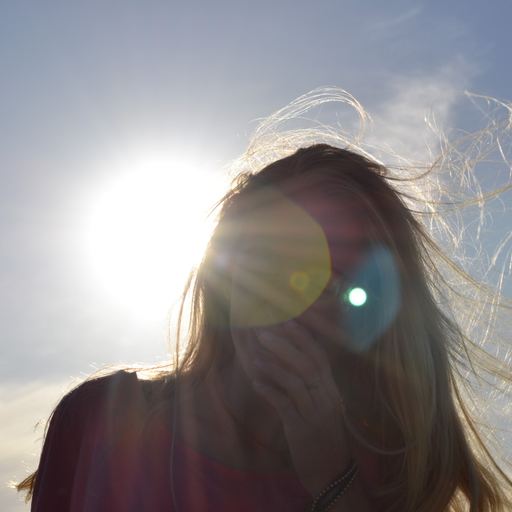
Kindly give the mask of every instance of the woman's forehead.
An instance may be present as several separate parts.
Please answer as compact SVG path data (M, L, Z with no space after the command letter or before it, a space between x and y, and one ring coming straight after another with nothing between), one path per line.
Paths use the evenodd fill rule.
M332 199L326 199L319 197L315 198L313 197L306 203L301 205L304 209L322 228L327 237L333 239L333 244L336 240L341 241L345 238L350 239L359 239L366 234L366 223L368 216L361 206L356 203L356 201L347 197L342 197L338 200Z
M304 207L322 228L328 244L333 268L345 271L352 267L356 267L370 243L370 231L368 227L368 216L361 206L347 197L339 201L332 200L312 201Z
M354 232L361 232L361 228L366 224L368 213L356 198L352 197L348 194L341 194L336 197L327 197L317 192L295 196L286 195L272 188L266 195L260 194L259 201L251 201L251 206L242 220L242 229L256 234L277 232L285 226L292 232L300 232L300 227L306 216L313 220L320 225L326 234L337 236Z
M296 202L288 196L281 195L274 201L265 203L261 209L255 209L245 220L243 228L243 245L246 250L256 250L278 254L282 257L314 257L314 253L320 251L328 251L334 268L340 269L357 264L357 260L369 244L369 231L367 225L368 216L360 205L348 196L344 196L334 199L317 194L310 194Z

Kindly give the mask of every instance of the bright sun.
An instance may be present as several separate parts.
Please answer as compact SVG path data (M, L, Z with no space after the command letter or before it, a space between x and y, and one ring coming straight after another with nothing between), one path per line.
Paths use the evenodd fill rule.
M198 261L206 245L212 225L212 220L207 221L208 210L222 195L225 186L221 180L198 166L175 161L154 160L130 169L102 191L93 210L88 239L91 258L95 273L109 294L141 318L150 318L164 314L180 295L191 266Z

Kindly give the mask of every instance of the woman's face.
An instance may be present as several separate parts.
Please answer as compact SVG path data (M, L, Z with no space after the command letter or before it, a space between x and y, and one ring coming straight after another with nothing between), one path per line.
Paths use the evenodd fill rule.
M276 196L259 211L255 211L244 224L244 238L232 268L232 278L230 312L231 332L237 355L247 374L253 379L254 373L252 362L255 358L270 357L257 338L261 331L270 329L275 332L284 334L283 321L293 318L307 329L332 359L338 356L344 343L343 320L343 310L340 299L349 280L364 259L369 243L369 237L362 209L357 207L348 197L344 200L327 200L318 194L311 194L300 199L300 205L273 191Z

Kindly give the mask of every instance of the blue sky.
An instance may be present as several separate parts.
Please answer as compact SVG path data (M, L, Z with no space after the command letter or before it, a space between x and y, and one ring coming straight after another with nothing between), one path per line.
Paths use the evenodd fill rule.
M3 481L24 475L21 460L34 467L34 424L47 414L71 379L91 372L93 365L140 361L156 362L165 357L165 330L163 318L141 319L107 293L93 275L84 240L93 206L110 183L122 178L135 160L164 154L170 158L199 162L210 175L241 153L257 118L265 117L306 92L323 85L338 85L355 96L376 120L375 136L392 145L401 144L420 152L426 132L422 118L432 101L437 101L440 116L450 121L458 115L453 101L440 99L451 91L469 91L511 100L510 7L507 2L445 1L306 1L300 0L216 1L90 0L86 1L4 2L0 8L0 174L0 330L3 351L0 389L3 424L0 436L0 476ZM24 509L8 491L0 489L0 509L10 512ZM190 190L178 192L186 198Z

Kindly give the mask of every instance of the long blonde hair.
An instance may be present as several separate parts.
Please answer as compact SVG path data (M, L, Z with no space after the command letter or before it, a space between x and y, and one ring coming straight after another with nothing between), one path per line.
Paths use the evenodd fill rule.
M265 187L321 185L333 198L347 192L365 206L374 235L392 249L401 275L403 305L393 325L371 350L354 358L355 366L373 386L368 402L377 401L376 410L363 410L365 422L370 415L382 431L380 447L366 440L355 415L350 415L351 402L347 401L347 427L370 448L396 460L392 455L401 453L400 462L388 465L386 484L379 492L389 511L503 512L511 509L510 460L499 461L491 445L492 423L487 424L482 403L509 396L512 371L507 351L511 341L500 336L511 326L510 302L480 280L475 279L462 266L464 259L454 260L464 241L454 229L460 226L462 209L474 205L483 210L487 200L510 188L507 184L489 194L480 189L474 173L475 151L479 158L485 157L477 143L507 131L507 120L487 126L486 130L445 145L440 156L429 166L387 168L362 149L362 133L352 140L329 127L321 126L306 130L278 131L276 125L304 114L307 109L325 102L340 101L351 104L360 113L363 126L369 118L358 103L341 90L331 88L314 91L260 124L245 154L230 167L235 174L234 185L219 204L218 222L201 265L191 279L185 293L190 295L190 327L187 349L179 356L179 371L189 371L199 382L206 382L231 357L233 349L224 333L229 321L229 305L224 290L229 289L229 259L235 252L243 227L244 212L251 208L251 198ZM467 198L458 187L455 199L450 199L446 173L466 184ZM437 231L437 240L430 234Z

